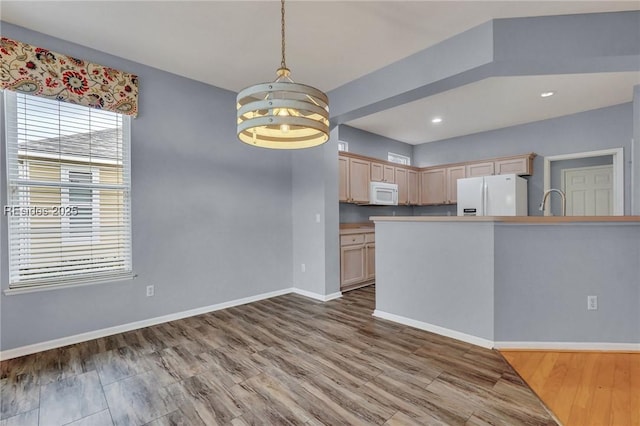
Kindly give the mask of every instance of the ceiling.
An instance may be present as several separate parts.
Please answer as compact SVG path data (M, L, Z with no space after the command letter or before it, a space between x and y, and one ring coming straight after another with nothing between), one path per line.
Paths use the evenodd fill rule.
M2 0L0 14L2 20L196 80L234 91L259 82L273 80L280 61L280 9L276 1L21 1ZM639 1L479 1L302 1L288 0L287 5L287 63L295 80L328 91L435 44L456 34L494 18L589 13L640 9ZM574 112L579 95L572 95L576 83L571 78L545 76L541 77L495 78L472 84L417 102L409 111L415 118L408 121L402 106L354 121L350 125L410 143L418 143L471 132L481 128L487 130L517 123L535 120L550 113L561 115ZM524 102L531 85L549 83L559 94L552 101L556 107L549 109L550 103ZM603 88L602 80L620 87L634 79L623 72L608 76L595 75L580 81L588 87ZM422 127L420 118L437 112L436 99L452 112L437 130ZM491 111L486 105L488 92L511 98L494 97ZM521 115L511 113L514 100L522 104ZM592 96L604 102L617 102L613 96ZM500 88L503 84L518 92L511 94ZM468 122L475 116L482 117L475 123ZM630 91L621 102L630 101ZM591 102L594 108L605 106Z
M640 83L640 72L619 72L613 73L574 74L533 76L495 77L489 78L349 122L349 125L414 145L532 122L632 101L633 86ZM542 98L540 93L554 91L554 96ZM442 123L433 124L431 120L437 117L442 118Z

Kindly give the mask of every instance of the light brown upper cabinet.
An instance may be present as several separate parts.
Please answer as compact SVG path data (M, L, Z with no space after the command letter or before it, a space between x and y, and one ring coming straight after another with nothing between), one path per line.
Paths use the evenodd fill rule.
M420 186L421 190L420 195L420 205L437 205L446 203L446 168L434 168L432 169L428 169L420 172Z
M526 155L524 156L519 156L511 158L500 159L495 161L495 174L505 174L528 175L532 174L533 166L533 161L534 155Z
M465 165L447 167L447 204L457 204L457 180L466 177L466 169Z
M364 160L353 158L349 158L349 194L348 201L355 203L369 203L369 198L370 166L370 162Z
M381 182L395 183L395 168L392 166L372 161L370 164L370 170L371 172L370 181Z
M391 183L395 183L395 167L387 165L385 165L383 169L383 181L386 182Z
M488 162L468 163L466 166L466 172L465 177L477 177L488 176L493 175L495 171L494 164L493 160Z
M408 169L397 167L395 170L395 182L398 186L398 205L408 205L409 203L408 173Z
M419 181L419 174L417 171L403 167L395 167L394 173L395 175L395 182L398 186L398 205L419 205L420 200Z
M419 174L417 171L409 169L407 172L408 200L408 205L419 205L420 200L419 181Z

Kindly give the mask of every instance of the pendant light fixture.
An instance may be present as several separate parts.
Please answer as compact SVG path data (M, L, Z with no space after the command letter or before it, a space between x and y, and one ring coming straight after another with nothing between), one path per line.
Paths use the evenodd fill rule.
M290 77L291 71L286 67L285 54L285 13L284 0L281 0L281 67L276 71L277 79L273 82L254 85L239 92L237 96L237 136L241 141L250 145L274 149L296 149L312 147L325 143L329 137L329 121L328 98L322 91L307 85L296 83Z

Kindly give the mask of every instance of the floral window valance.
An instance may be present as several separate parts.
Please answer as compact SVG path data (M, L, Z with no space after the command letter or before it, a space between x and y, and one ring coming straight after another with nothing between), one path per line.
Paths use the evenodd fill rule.
M3 36L0 41L0 57L1 61L0 80L2 88L48 98L133 116L138 116L138 79L135 75L85 61L7 38Z

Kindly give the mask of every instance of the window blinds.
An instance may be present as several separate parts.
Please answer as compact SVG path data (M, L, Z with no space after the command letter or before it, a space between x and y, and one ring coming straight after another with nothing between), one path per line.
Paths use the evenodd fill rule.
M3 210L8 222L9 236L10 288L65 285L122 278L131 274L130 145L129 117L115 113L4 90L6 121L8 204Z

